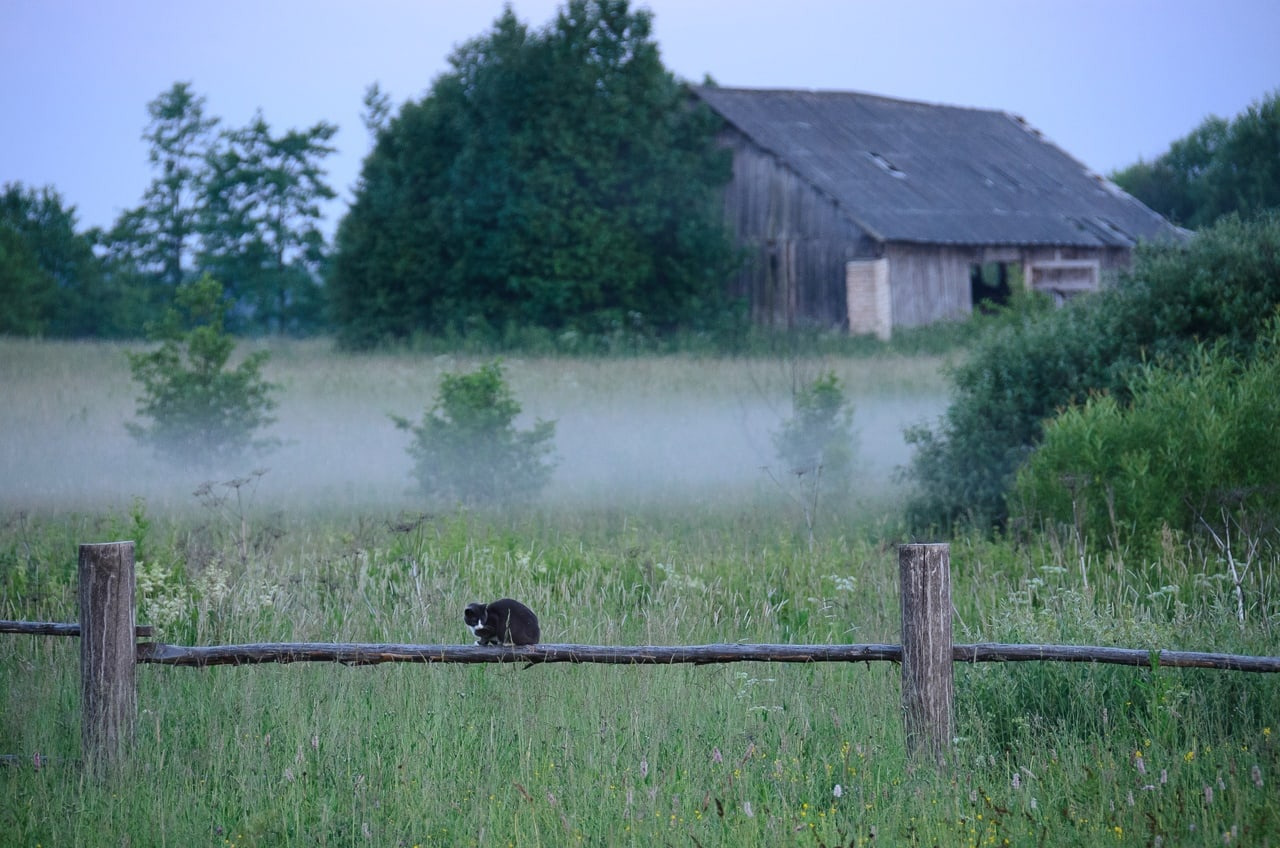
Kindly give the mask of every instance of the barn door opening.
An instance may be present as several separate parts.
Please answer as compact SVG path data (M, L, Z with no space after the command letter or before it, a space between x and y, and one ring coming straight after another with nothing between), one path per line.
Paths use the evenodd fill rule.
M971 263L970 269L971 301L974 311L989 312L996 308L1007 304L1012 294L1009 263L1004 262Z

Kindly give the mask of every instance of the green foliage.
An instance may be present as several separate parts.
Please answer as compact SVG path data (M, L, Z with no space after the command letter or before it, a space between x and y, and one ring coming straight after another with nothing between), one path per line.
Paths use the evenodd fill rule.
M1172 530L1188 536L1204 521L1221 527L1224 508L1228 515L1245 516L1256 525L1276 527L1280 504L1280 400L1280 319L1276 319L1251 360L1241 363L1222 345L1197 348L1186 368L1145 366L1130 383L1131 402L1123 405L1112 395L1099 395L1062 413L1046 427L1043 442L1018 474L1014 502L1027 522L1044 519L1073 526L1095 546L1105 542L1148 551L1159 549L1161 534Z
M414 474L424 495L471 504L507 502L536 495L550 479L555 466L548 460L553 449L555 421L538 421L530 430L518 431L513 424L521 409L504 378L499 362L487 363L470 374L444 374L434 406L427 410L418 426L399 416L391 416L398 426L415 434L408 451L415 461Z
M848 494L853 481L854 459L853 409L846 397L840 380L833 371L827 371L810 382L797 388L793 398L793 414L772 437L778 458L788 473L813 480L812 485L832 494Z
M134 246L139 271L151 274L157 284L172 289L188 279L191 254L200 229L199 215L207 176L206 158L213 146L218 119L204 116L205 98L192 92L190 83L179 82L147 105L150 122L142 136L149 144L148 158L157 173L145 193L142 206L123 215L120 222L125 226L135 226Z
M262 451L275 445L272 439L255 438L255 433L275 420L269 414L276 404L272 394L277 387L263 378L261 371L269 355L264 350L247 355L235 368L228 365L236 342L223 330L226 304L221 284L207 275L197 281L178 287L175 308L170 310L162 323L152 328L151 336L160 346L148 352L127 354L133 379L143 387L137 408L138 416L151 420L148 426L128 421L126 427L138 441L151 445L159 455L173 461L220 469L244 458L251 451Z
M1041 438L1043 422L1074 402L1081 403L1093 392L1110 392L1123 402L1133 372L1148 358L1183 364L1197 343L1219 340L1235 356L1247 356L1280 299L1280 216L1265 216L1247 223L1231 216L1200 233L1186 245L1144 245L1136 253L1134 267L1111 287L1053 310L1014 311L996 320L953 374L955 389L952 403L936 427L913 427L907 438L917 448L907 474L915 489L910 506L911 520L916 526L948 526L961 518L982 525L1002 522L1007 514L1006 498L1017 470Z
M115 303L104 282L101 264L93 252L93 240L76 230L75 208L65 206L60 195L48 186L37 191L11 182L0 195L0 292L5 314L0 317L0 332L27 335L46 334L56 336L114 335L116 314Z
M1280 206L1280 90L1264 97L1230 122L1212 115L1184 138L1173 143L1168 151L1150 163L1140 162L1112 175L1112 180L1156 211L1182 225L1197 228L1208 225L1233 212L1248 217Z
M321 122L306 130L274 135L260 112L245 128L214 133L219 120L205 115L205 99L193 92L189 83L177 83L148 104L149 123L142 137L150 143L149 158L156 173L139 206L125 211L99 240L111 280L125 293L122 311L134 335L171 305L175 286L207 273L224 282L234 307L227 319L235 331L313 333L325 320L320 284L328 256L319 226L320 203L336 196L323 179L322 159L334 151L328 144L337 127Z
M322 159L336 150L327 143L337 132L337 126L322 122L304 131L292 130L276 137L260 112L246 127L223 135L219 148L209 153L201 221L200 267L226 282L242 330L297 334L315 331L324 318L320 282L326 256L319 203L336 196L323 178Z
M734 256L722 227L717 191L730 177L729 157L712 144L717 123L706 109L695 108L660 60L648 11L631 11L626 0L571 0L545 29L531 32L508 8L488 34L459 47L425 99L405 105L385 127L374 108L371 126L380 128L375 149L366 160L353 205L340 225L329 291L342 344L363 347L419 334L502 337L515 328L536 327L591 336L622 331L643 335L722 321L721 284Z
M0 335L40 336L48 325L51 303L57 294L52 278L40 266L34 253L21 233L6 222L0 224L0 301L6 306L0 313Z

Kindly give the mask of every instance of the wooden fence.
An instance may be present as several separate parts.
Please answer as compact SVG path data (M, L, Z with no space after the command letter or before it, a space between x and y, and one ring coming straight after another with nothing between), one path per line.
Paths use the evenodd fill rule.
M0 633L81 637L82 755L87 767L100 772L119 762L129 748L137 718L135 674L138 663L197 667L322 661L364 666L389 662L448 663L596 663L642 665L703 664L750 661L799 663L888 661L901 663L903 722L911 757L945 768L953 738L953 663L960 662L1061 661L1280 673L1280 657L1258 657L1211 653L1106 647L952 642L949 545L943 544L909 544L898 547L903 644L811 645L765 644L715 644L692 646L605 646L554 644L514 647L444 645L340 643L269 643L209 646L181 646L136 641L153 635L150 627L136 625L133 542L114 542L79 546L79 623L0 621Z

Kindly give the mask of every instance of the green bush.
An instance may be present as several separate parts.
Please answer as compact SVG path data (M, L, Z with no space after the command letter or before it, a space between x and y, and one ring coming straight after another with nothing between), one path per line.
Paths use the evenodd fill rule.
M854 437L852 427L853 409L846 397L839 379L834 372L828 371L809 383L798 388L793 399L793 414L772 437L777 456L787 473L810 478L814 487L820 487L822 491L843 494L850 490L853 475Z
M401 417L392 415L397 426L415 434L408 450L415 461L414 474L423 495L471 504L505 502L536 495L549 481L555 466L550 459L556 422L539 420L530 430L517 431L513 422L522 410L505 381L500 364L495 360L468 374L445 374L433 407L426 411L421 423L416 425Z
M1064 412L1048 425L1042 443L1017 475L1013 503L1023 519L1072 522L1085 539L1156 549L1165 526L1187 534L1205 524L1222 527L1227 517L1273 527L1280 508L1280 397L1280 319L1258 345L1256 358L1244 364L1231 355L1227 344L1198 348L1186 369L1146 366L1131 381L1132 402L1123 404L1112 395L1098 395Z
M146 353L127 352L132 378L143 386L136 413L151 422L147 425L127 421L126 428L138 440L153 447L159 455L176 462L191 463L208 469L224 467L242 459L251 452L268 450L277 444L275 439L255 438L255 434L275 420L269 413L277 405L272 394L278 387L263 378L261 369L270 355L264 351L252 353L234 368L227 367L236 342L224 329L225 303L222 285L207 275L176 290L176 306L148 333L160 346Z
M1280 300L1280 216L1272 215L1245 222L1231 217L1202 232L1185 245L1143 245L1136 251L1134 266L1111 287L1053 310L1021 309L996 320L953 374L955 390L951 405L937 426L909 430L908 439L917 449L906 475L913 486L909 520L918 527L945 527L962 520L981 525L1000 524L1008 517L1006 499L1018 469L1041 438L1043 423L1073 403L1082 403L1093 392L1108 392L1125 402L1133 373L1146 361L1158 360L1183 368L1199 342L1221 341L1231 355L1246 356Z

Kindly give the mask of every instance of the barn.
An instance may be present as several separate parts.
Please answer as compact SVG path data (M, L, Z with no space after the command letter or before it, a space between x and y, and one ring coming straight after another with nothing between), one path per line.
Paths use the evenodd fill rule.
M836 328L888 338L893 329L963 318L984 301L1000 302L1019 286L1046 291L1060 299L1097 288L1108 270L1126 267L1138 241L1184 239L1187 234L1055 146L1020 117L1001 111L922 103L855 92L746 89L699 86L690 91L724 121L720 140L733 154L733 176L725 191L726 222L748 256L743 271L731 282L731 293L747 301L754 321L768 326Z

